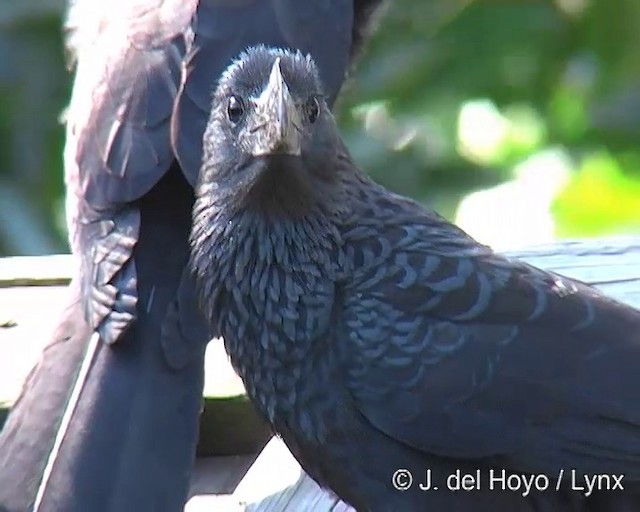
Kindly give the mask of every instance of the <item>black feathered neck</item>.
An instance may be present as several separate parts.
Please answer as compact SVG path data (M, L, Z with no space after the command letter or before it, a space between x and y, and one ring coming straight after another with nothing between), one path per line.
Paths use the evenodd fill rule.
M269 217L279 217L302 218L311 212L319 199L315 196L309 173L303 167L301 158L284 155L279 155L261 159L253 165L264 167L258 174L253 184L241 199L241 206L260 215L265 215Z
M320 269L330 275L342 243L338 227L344 211L333 207L333 203L320 202L301 195L299 204L292 203L290 191L283 190L282 179L269 183L269 173L259 173L259 179L265 182L253 184L249 194L260 195L257 199L231 207L222 200L218 200L213 189L200 190L194 209L194 221L191 239L193 268L206 280L221 282L240 288L251 279L252 273L264 272L271 264L295 273L300 270L316 273ZM286 194L286 202L279 203L279 194Z
M286 416L291 425L316 425L317 421L310 418L304 401L291 400L293 390L313 401L312 391L321 388L305 377L313 374L317 354L330 349L326 343L327 331L331 325L336 290L347 272L346 258L338 225L333 218L315 209L300 217L293 217L279 213L263 214L247 209L233 211L223 208L217 209L201 202L196 205L192 241L191 271L195 273L200 303L214 333L223 337L226 350L235 369L245 383L249 396L268 421L274 426ZM311 437L323 436L323 429L314 427L308 432ZM328 376L321 379L325 384L332 379Z

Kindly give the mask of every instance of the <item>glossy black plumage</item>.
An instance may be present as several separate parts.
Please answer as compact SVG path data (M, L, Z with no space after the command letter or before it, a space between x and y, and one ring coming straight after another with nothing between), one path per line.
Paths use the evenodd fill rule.
M301 110L283 117L301 116L308 99L317 96L322 87L312 63L302 56L259 48L246 53L227 71L214 98L211 117L205 137L205 157L196 196L191 262L203 308L213 329L224 337L227 349L252 398L311 476L360 510L575 511L640 510L640 401L638 395L640 356L640 312L608 298L586 285L497 255L442 218L410 200L391 193L376 184L354 165L340 138L326 103L316 121L298 122L301 155L290 154L291 142L276 144L286 131L272 131L274 154L254 157L256 117L250 106L241 122L230 122L225 111L230 91L251 99L266 91ZM509 473L548 474L550 489L522 497L521 492L488 490L488 471L504 469ZM585 474L623 475L625 492L596 493L588 498L571 487L571 468L579 479ZM458 470L470 473L480 469L485 486L473 492L445 492L446 476ZM416 479L411 489L402 493L392 488L392 474L400 467L411 471ZM428 468L440 490L429 492L418 490ZM284 87L271 86L280 69ZM555 487L560 469L566 472L558 492Z
M135 290L136 270L131 257L140 226L139 211L129 204L148 192L176 159L187 182L194 185L201 163L201 142L209 111L210 96L221 73L239 51L256 43L291 47L313 55L318 60L330 101L335 98L344 80L351 58L358 52L351 40L361 43L361 36L380 1L326 0L311 2L292 0L245 0L238 2L227 0L135 0L114 5L80 1L73 3L69 16L70 46L77 59L77 70L71 104L67 113L68 127L65 153L70 237L74 251L83 256L83 283L88 317L106 342L114 342L133 320L137 298Z
M322 0L308 3L290 0L126 0L107 2L72 0L68 17L69 50L77 68L70 107L67 112L67 141L65 151L68 221L72 250L82 260L70 304L40 365L35 368L0 438L0 506L19 511L30 509L64 408L68 407L69 388L82 362L89 337L99 332L101 343L52 472L40 510L93 511L145 510L143 502L157 511L179 510L185 499L197 435L196 423L201 400L203 353L207 335L195 307L192 286L182 272L186 266L193 199L192 187L201 163L202 134L209 114L210 95L229 60L246 46L259 43L283 45L313 53L322 66L331 101L335 99L381 0Z

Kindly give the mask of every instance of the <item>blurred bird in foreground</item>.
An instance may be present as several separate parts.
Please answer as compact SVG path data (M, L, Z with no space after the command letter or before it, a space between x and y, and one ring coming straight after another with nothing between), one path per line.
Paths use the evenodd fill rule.
M0 509L21 512L28 510L76 512L179 511L186 500L197 438L197 427L202 401L204 347L209 338L194 302L191 281L183 275L188 260L194 185L201 164L202 138L209 114L210 96L220 75L234 56L248 46L261 43L298 48L318 58L331 102L337 96L352 61L359 52L381 0L323 0L308 2L285 0L117 0L110 2L70 1L68 47L77 67L68 118L65 162L70 245L82 264L71 286L68 307L41 358L27 380L0 437Z
M247 392L311 477L360 511L639 511L638 484L640 480L640 312L610 299L585 284L499 256L433 212L372 182L353 162L338 133L314 60L299 53L259 47L249 50L225 71L215 95L204 141L204 161L196 191L191 263L203 309L216 335L222 335L233 364L245 383ZM458 472L480 475L480 483L474 491L447 491L447 477ZM501 482L513 474L523 482L542 474L532 489L503 490ZM398 469L410 472L414 481L405 492L397 491L410 479ZM605 475L589 495L588 486L596 475Z

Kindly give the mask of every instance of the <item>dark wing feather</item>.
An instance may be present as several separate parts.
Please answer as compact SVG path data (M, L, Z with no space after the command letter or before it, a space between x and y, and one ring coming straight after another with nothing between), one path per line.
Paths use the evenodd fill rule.
M169 139L170 120L175 96L180 85L182 60L186 49L188 28L197 5L197 0L133 0L102 3L76 1L69 11L69 45L77 60L75 81L69 110L66 153L67 181L76 202L85 201L91 210L99 211L136 200L149 190L167 170L173 160Z
M82 286L87 318L105 341L113 342L120 338L136 316L137 292L137 275L132 256L140 228L140 212L133 202L150 190L169 168L174 158L170 143L170 121L174 100L180 83L182 61L188 39L188 30L197 0L133 0L99 3L78 0L71 4L68 19L69 36L68 45L76 64L76 74L71 101L67 114L67 141L65 151L65 178L67 186L67 213L72 249L82 260Z
M549 472L574 467L589 473L624 473L631 477L640 477L640 405L633 379L640 364L640 312L605 297L586 285L497 256L442 219L427 216L418 206L388 194L345 235L356 264L356 281L345 295L344 335L355 346L347 380L358 407L374 426L393 438L426 453L459 458L490 458L514 469Z

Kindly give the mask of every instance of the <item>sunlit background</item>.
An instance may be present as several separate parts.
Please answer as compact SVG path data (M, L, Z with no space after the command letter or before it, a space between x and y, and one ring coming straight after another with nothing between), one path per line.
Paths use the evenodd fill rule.
M569 237L593 237L640 232L640 2L633 0L395 0L339 103L339 119L349 147L359 163L378 181L394 191L413 197L455 221L479 240L501 249ZM62 164L63 128L59 120L69 95L71 76L66 72L61 29L63 0L4 0L0 2L0 255L39 254L66 251L63 205Z

